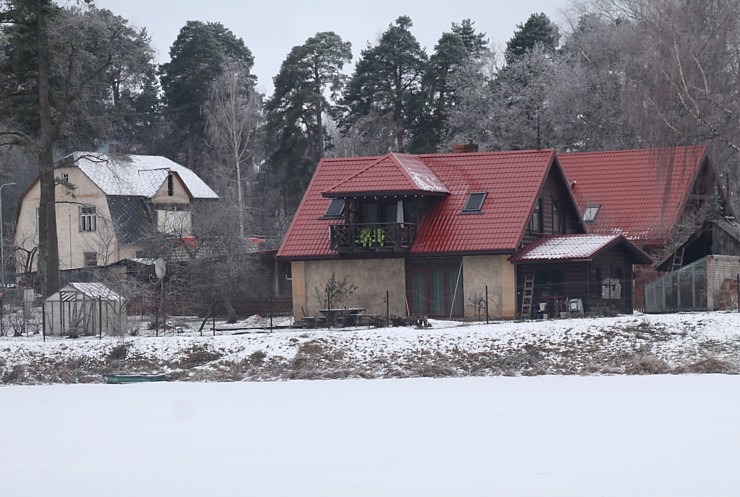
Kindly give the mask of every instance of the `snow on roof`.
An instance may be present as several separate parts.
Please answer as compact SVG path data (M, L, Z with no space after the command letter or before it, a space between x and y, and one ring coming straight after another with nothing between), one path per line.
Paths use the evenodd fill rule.
M364 169L338 183L326 192L330 196L338 196L343 194L394 192L420 192L444 194L449 193L445 185L417 155L390 153L377 159Z
M46 300L60 300L61 294L63 292L70 292L72 291L83 294L86 298L94 299L101 298L105 300L123 300L122 297L102 283L71 282L59 291L52 295Z
M608 246L622 237L618 235L562 235L564 236L543 237L525 248L511 259L514 261L562 260L589 259Z
M197 175L189 169L165 157L159 156L137 155L111 155L86 152L75 152L61 160L57 166L65 166L74 165L86 174L106 195L115 196L140 196L148 198L153 197L165 181L170 172L176 173L181 179L194 198L205 199L217 199L218 195Z

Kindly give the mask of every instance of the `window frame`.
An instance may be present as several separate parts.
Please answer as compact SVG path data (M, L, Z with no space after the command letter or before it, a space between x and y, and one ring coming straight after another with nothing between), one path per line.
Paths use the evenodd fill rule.
M594 223L600 211L601 205L599 204L589 204L584 208L583 217L583 221L586 223ZM593 212L593 215L589 214Z
M482 208L484 204L487 197L487 192L470 192L467 199L465 204L462 210L462 214L476 214L482 212ZM474 204L473 203L474 199L480 198L480 200Z
M96 221L97 215L96 206L80 206L79 211L79 232L96 232Z
M541 198L538 198L535 203L535 205L531 215L529 225L529 229L530 233L535 234L544 234L543 209L543 202Z
M98 256L97 252L94 252L83 252L83 267L98 267Z
M346 206L346 200L341 198L332 198L323 217L325 219L337 219L343 217ZM341 201L341 206L338 212L335 212L337 207L331 208L337 205Z

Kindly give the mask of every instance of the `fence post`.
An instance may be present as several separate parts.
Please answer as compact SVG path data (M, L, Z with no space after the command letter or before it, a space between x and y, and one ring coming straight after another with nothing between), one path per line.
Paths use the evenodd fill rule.
M270 332L274 331L273 330L273 310L272 305L273 303L272 296L269 297L268 306L268 310L270 318Z
M98 296L98 309L99 317L98 315L99 321L99 326L100 340L102 340L102 296Z
M486 285L485 288L485 295L486 301L485 299L486 318L486 324L489 324L489 300L488 289L488 285Z
M46 323L45 304L45 302L42 306L42 341L45 342L45 338L46 334L45 335Z
M390 326L390 322L389 303L389 290L386 290L386 327Z

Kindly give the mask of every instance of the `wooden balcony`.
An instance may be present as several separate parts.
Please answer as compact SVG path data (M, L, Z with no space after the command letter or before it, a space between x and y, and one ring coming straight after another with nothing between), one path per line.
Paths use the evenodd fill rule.
M399 251L407 251L412 244L416 233L416 225L411 223L378 223L370 224L330 225L330 245L332 249L341 252Z

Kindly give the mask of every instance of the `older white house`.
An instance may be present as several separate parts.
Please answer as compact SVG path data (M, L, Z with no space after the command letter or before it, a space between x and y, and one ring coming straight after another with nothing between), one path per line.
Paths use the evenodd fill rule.
M84 152L76 152L61 159L56 166L56 214L60 269L76 269L93 266L103 266L125 259L139 256L143 247L142 242L155 233L170 233L182 238L191 235L191 208L195 200L218 200L218 195L192 171L164 157L137 155L112 155ZM40 184L37 178L21 196L14 240L17 251L17 273L36 271L38 241L38 213L40 198Z

